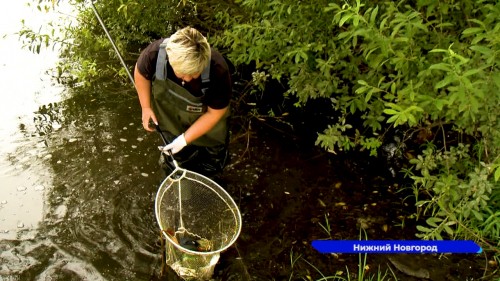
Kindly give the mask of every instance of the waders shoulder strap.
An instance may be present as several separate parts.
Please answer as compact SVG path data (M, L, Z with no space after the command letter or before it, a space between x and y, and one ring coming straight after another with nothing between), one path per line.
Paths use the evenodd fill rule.
M210 84L210 73L211 57L209 57L209 62L207 67L205 67L205 68L201 74L202 84L202 88L201 90L203 94L204 95L206 96L209 90Z
M168 61L167 57L166 48L169 38L167 38L160 44L156 66L155 78L159 80L166 80L167 76L167 61Z

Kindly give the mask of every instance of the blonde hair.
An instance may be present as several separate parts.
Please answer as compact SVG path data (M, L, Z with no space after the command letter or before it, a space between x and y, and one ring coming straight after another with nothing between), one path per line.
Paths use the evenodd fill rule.
M181 74L190 75L200 74L203 70L210 62L210 46L206 38L196 29L190 27L186 27L179 30L170 37L166 49L169 61L174 71Z

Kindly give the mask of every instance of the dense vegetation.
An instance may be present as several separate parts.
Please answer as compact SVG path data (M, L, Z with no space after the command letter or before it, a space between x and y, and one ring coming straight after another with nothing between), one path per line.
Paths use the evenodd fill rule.
M425 239L474 239L490 252L500 253L500 60L500 2L492 0L435 1L431 0L403 1L296 1L222 0L209 1L149 0L145 1L110 0L94 3L130 67L135 63L139 50L152 40L169 34L181 26L189 25L199 28L236 66L251 70L246 92L262 95L280 95L296 107L306 108L311 101L320 100L335 112L335 119L322 120L328 125L318 132L316 144L328 151L364 150L376 157L389 135L400 134L399 153L407 157L408 163L402 171L412 183L408 187L414 193L415 217L419 220L418 237ZM58 78L65 83L93 84L103 76L117 76L125 84L130 83L107 38L86 1L72 0L71 4L78 10L78 25L55 26L63 32L47 35L23 29L21 36L34 51L57 42L63 42L62 55L64 59L58 67ZM39 9L57 9L54 1L38 0ZM282 83L283 92L265 91L269 83ZM95 53L109 52L110 61L98 61ZM280 117L289 110L269 111L267 116Z

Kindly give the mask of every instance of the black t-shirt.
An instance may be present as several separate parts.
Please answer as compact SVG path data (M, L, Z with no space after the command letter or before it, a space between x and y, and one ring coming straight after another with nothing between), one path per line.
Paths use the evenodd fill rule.
M231 79L228 66L226 62L220 53L212 49L211 51L210 80L210 91L203 99L203 103L214 109L222 109L229 105L232 89ZM138 71L148 80L153 80L156 69L156 64L160 45L165 39L160 39L153 42L142 51L137 62ZM186 89L195 96L202 96L201 87L201 76L196 79L194 79L184 85L185 90ZM169 62L167 68L167 78L181 85L182 80L176 77Z

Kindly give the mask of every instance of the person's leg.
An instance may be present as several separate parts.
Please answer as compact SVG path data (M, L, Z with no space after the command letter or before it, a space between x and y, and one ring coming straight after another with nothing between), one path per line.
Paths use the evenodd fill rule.
M165 173L165 177L169 175L175 170L175 166L172 161L172 157L176 160L177 164L182 168L201 174L212 179L220 176L224 168L229 162L228 145L219 145L208 147L189 145L171 157L161 153L159 161L160 166ZM165 138L169 142L176 138L168 132L162 132Z
M159 158L158 163L161 169L164 173L164 177L166 177L170 175L174 170L174 166L172 162L167 159L167 156L162 153L161 153Z
M224 168L229 162L229 154L226 146L220 145L221 146L207 147L196 147L197 153L190 159L184 163L184 168L203 175L212 179L218 178L221 174Z
M199 153L199 147L193 146L187 146L179 152L172 156L167 155L163 153L161 153L159 161L160 166L164 172L166 177L170 175L176 168L172 160L174 158L178 166L182 168L190 170L189 167L193 161L195 163ZM162 131L162 133L168 143L172 142L175 138L177 137L166 131Z

